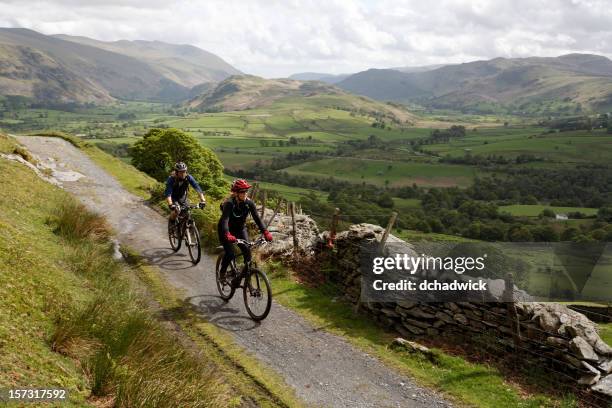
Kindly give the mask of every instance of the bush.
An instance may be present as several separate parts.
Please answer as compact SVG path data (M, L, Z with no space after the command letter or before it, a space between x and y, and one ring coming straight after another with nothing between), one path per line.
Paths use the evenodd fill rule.
M161 182L165 181L171 172L175 162L182 161L188 165L189 173L193 175L206 193L213 197L220 198L225 194L228 186L223 179L223 167L217 156L209 149L204 147L192 136L177 129L150 129L143 138L134 144L130 151L134 166Z

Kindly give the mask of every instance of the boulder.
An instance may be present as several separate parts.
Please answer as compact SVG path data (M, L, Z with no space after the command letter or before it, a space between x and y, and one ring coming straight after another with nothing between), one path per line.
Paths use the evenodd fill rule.
M591 387L592 390L605 395L612 398L612 375L608 375L596 383L595 385Z
M574 337L569 343L569 347L573 354L582 360L593 361L595 362L599 360L599 358L587 341L580 337Z
M413 341L406 340L402 338L397 338L392 342L391 347L395 349L402 349L410 353L415 353L420 354L428 358L429 360L434 361L436 358L436 354L432 350L425 346Z
M582 368L588 371L578 379L578 383L584 385L592 385L598 382L601 376L600 372L595 368L586 362L582 362Z

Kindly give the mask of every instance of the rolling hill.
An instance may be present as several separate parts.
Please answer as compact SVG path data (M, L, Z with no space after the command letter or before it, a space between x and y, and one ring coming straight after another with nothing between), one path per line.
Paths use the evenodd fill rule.
M342 81L353 74L332 74L324 73L306 72L293 74L288 78L290 79L304 81L308 80L319 81L331 84L335 84Z
M414 122L415 116L406 110L394 104L382 103L365 97L354 95L332 85L317 81L302 81L287 79L267 79L250 75L237 75L224 80L215 87L193 99L187 105L191 107L203 111L215 112L222 111L233 111L258 108L268 106L277 101L290 100L293 104L329 106L333 106L348 110L353 109L372 113L376 112L393 118L399 122Z
M134 42L105 43L81 38L79 43L73 38L69 41L59 36L47 36L29 29L15 28L0 28L0 95L20 95L32 98L40 102L108 103L116 99L161 101L174 102L184 100L191 96L191 88L208 82L221 80L237 71L214 55L190 46L176 46L164 43ZM178 55L184 55L180 61Z
M430 107L480 111L494 111L500 108L522 111L545 107L549 109L569 112L609 110L612 105L612 61L602 56L586 54L569 54L554 58L535 57L508 59L502 58L445 66L425 72L403 72L388 69L384 70L373 69L355 74L336 84L345 90L377 99L401 102L416 102Z
M84 37L59 34L53 37L95 47L116 53L133 57L148 63L163 76L183 86L190 88L203 83L218 82L232 75L242 74L242 73L216 55L191 45L181 44L171 44L159 41L145 41L141 40L131 41L124 40L112 42L100 41Z

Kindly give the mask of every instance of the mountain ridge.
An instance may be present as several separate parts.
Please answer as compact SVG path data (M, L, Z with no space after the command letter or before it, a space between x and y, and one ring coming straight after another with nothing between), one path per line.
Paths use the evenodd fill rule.
M110 103L116 99L173 102L184 100L190 97L192 88L206 82L215 82L232 74L221 71L217 72L213 69L204 74L200 73L194 76L205 81L200 83L192 78L188 80L179 80L179 77L189 77L185 73L156 63L152 58L139 58L129 55L128 51L121 53L78 42L66 40L57 36L48 36L29 29L21 28L0 28L0 95L20 95L47 102ZM193 64L187 68L195 70L199 68ZM98 40L90 40L93 44ZM231 73L240 71L233 69ZM160 50L159 55L165 55Z
M388 100L403 103L415 102L434 108L468 109L489 108L493 105L519 108L533 104L545 104L564 103L564 109L572 107L589 110L597 110L606 109L612 105L612 62L607 57L591 54L579 54L575 53L556 57L498 58L444 66L424 72L402 72L390 69L384 70L370 69L353 75L337 84L342 89L380 100Z

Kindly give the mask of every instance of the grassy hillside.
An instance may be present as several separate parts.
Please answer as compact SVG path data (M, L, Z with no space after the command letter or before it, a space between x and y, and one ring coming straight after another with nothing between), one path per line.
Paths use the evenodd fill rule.
M156 70L165 77L179 84L190 88L205 82L218 82L232 75L241 74L238 70L216 55L191 45L182 45L165 43L160 41L146 41L142 40L130 41L125 40L110 42L101 41L85 37L64 35L55 35L54 37L73 42L92 46L146 61Z
M115 98L126 100L152 100L173 102L188 99L192 86L205 82L220 80L237 71L217 57L198 49L161 43L146 44L138 43L121 43L110 46L106 43L98 43L92 40L83 42L69 41L56 36L47 36L28 29L14 28L0 28L0 95L20 95L33 98L38 102L50 102L107 103Z
M322 82L310 81L301 81L286 79L266 79L249 75L231 77L221 83L213 89L189 102L189 106L204 111L233 111L266 107L277 101L287 98L294 98L285 101L294 104L297 97L303 105L310 106L314 104L319 106L340 107L346 109L362 110L367 113L377 113L381 115L386 115L398 121L404 122L415 118L411 114L402 108L351 95L338 88Z

